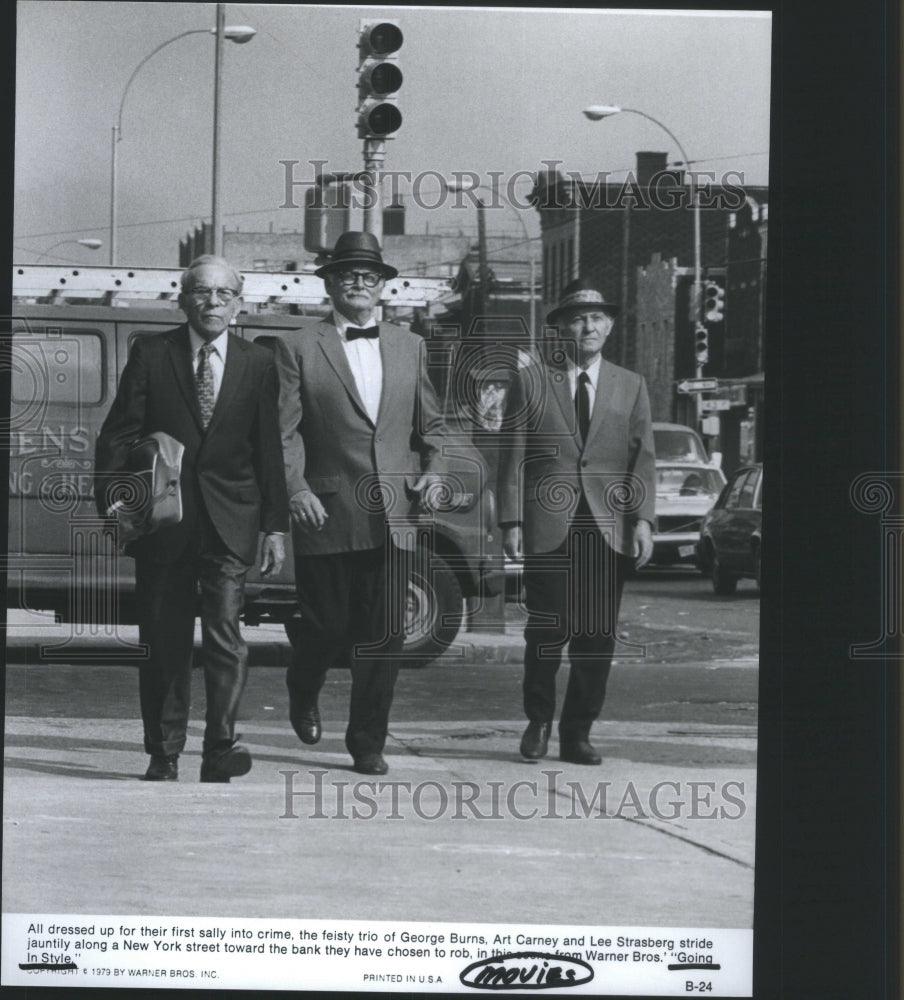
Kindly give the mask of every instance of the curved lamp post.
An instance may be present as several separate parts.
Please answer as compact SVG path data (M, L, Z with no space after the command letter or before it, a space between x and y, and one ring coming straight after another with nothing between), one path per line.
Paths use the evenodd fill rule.
M96 250L103 246L103 242L95 238L86 238L84 239L64 239L52 245L45 250L36 258L35 263L39 262L53 250L60 246L68 244L73 244L82 246L92 250Z
M702 283L700 206L697 187L693 172L690 171L690 186L693 210L694 228L694 275L693 298L697 325L702 322ZM690 162L682 145L672 131L662 122L642 110L602 104L586 106L582 112L590 121L598 121L622 113L636 114L652 122L661 128L677 146L685 167L689 166ZM700 394L696 393L695 397L698 425L700 416ZM698 378L702 376L702 366L698 362L695 373Z
M132 83L144 65L162 49L187 36L197 34L212 34L216 36L216 58L214 92L214 126L212 226L214 231L215 253L220 249L216 246L219 223L219 207L218 182L220 153L219 148L219 110L221 75L221 41L225 38L238 44L246 43L254 37L256 30L248 26L223 26L219 23L222 16L222 4L218 4L218 26L211 29L192 29L181 33L160 44L139 62L126 84L121 99L116 123L112 127L111 192L110 215L110 265L116 265L117 243L117 185L118 175L117 148L122 136L122 119L125 100Z

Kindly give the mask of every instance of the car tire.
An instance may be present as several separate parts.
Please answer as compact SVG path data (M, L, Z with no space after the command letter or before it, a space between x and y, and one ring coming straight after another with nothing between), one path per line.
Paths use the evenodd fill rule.
M441 556L428 555L420 563L429 567L431 580L427 580L416 570L409 581L405 619L406 638L403 649L402 666L420 668L426 666L449 647L458 635L464 618L462 589L457 576ZM299 620L296 616L285 623L285 631L293 649L299 641Z
M405 624L406 638L403 650L403 666L419 668L427 665L448 648L458 635L464 616L462 588L457 575L441 556L430 555L422 563L429 567L430 579L425 579L416 569L409 581Z
M718 553L714 552L712 558L711 578L714 592L719 595L726 596L734 594L737 588L738 577L726 571L719 558Z

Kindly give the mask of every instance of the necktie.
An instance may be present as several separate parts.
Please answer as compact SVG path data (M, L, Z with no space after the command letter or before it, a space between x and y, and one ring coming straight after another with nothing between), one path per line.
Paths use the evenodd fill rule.
M210 360L210 354L214 349L211 344L205 344L200 349L197 369L195 375L195 380L203 426L206 430L211 418L215 403L215 389L214 376Z
M589 375L583 371L579 374L575 401L576 421L582 441L586 443L589 428L590 416Z
M375 339L379 337L379 325L366 328L347 327L345 333L346 339L350 342L358 338Z

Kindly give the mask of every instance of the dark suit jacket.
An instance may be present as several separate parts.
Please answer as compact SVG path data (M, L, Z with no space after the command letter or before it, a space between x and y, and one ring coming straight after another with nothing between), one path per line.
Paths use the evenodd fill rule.
M181 476L183 520L132 543L127 554L162 562L175 561L196 532L200 499L224 544L249 565L256 560L258 532L288 531L288 506L278 424L278 381L271 351L229 333L224 373L214 412L206 432L202 427L192 369L188 326L183 326L160 334L141 337L134 343L112 407L102 427L96 446L96 493L101 514L107 509L103 494L112 473L125 468L128 449L138 438L156 431L166 432L185 446Z
M321 531L303 531L293 524L293 548L296 555L359 551L385 544L387 518L401 526L413 503L410 490L423 471L440 471L445 428L440 407L422 360L423 339L398 326L380 323L380 347L383 371L380 405L376 423L370 419L361 400L336 327L326 320L286 333L276 342L275 351L280 384L280 412L289 496L307 488L319 497L329 516ZM412 547L403 527L392 535L399 547Z
M504 431L512 446L503 448L499 480L499 522L523 524L525 553L553 552L566 538L569 519L576 509L576 500L582 490L599 528L611 532L613 549L625 555L633 555L633 528L639 518L653 522L655 502L655 461L650 408L645 382L641 376L602 360L587 441L582 442L576 426L574 403L566 369L537 362L518 372L508 395Z

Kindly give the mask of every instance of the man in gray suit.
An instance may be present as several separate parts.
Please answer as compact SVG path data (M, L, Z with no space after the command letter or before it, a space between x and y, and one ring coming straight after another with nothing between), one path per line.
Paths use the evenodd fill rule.
M602 709L612 656L623 580L632 563L642 567L651 557L655 493L655 464L649 401L643 377L603 360L601 353L618 311L599 291L580 279L564 288L559 306L548 315L548 322L559 327L561 338L546 363L536 363L518 371L507 400L500 474L499 519L508 556L524 559L524 582L529 616L525 631L524 710L529 721L519 748L527 760L545 757L555 709L556 675L566 645L570 662L569 679L559 723L560 759L580 764L600 764L601 757L589 741L590 728Z
M380 775L388 770L383 754L395 681L404 638L403 619L407 593L406 550L412 546L413 532L406 530L406 515L428 505L431 487L437 483L444 429L440 407L421 358L422 339L400 327L376 322L375 311L387 279L397 276L397 270L383 262L379 245L372 233L348 232L339 237L330 261L318 270L334 308L323 321L286 335L275 346L280 385L280 416L292 519L297 588L301 619L294 660L287 673L291 724L302 742L315 745L322 735L318 699L329 666L351 660L352 682L346 744L358 773Z

